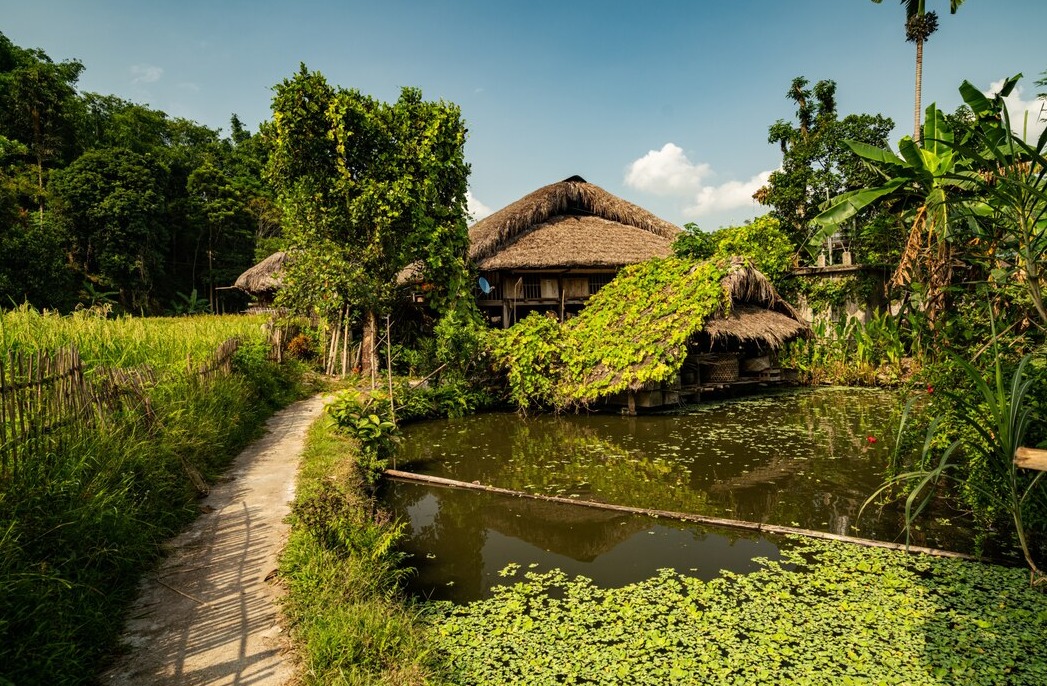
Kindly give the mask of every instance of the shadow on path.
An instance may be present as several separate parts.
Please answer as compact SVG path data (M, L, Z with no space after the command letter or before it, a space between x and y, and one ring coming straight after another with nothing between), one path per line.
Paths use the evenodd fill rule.
M267 423L265 436L246 448L235 460L224 482L217 485L202 503L205 513L187 530L167 544L168 556L142 583L123 636L130 653L101 678L103 685L203 685L272 686L285 684L293 674L292 666L282 659L283 639L280 633L276 590L265 578L274 571L288 531L284 521L294 495L296 473L307 429L323 409L323 399L318 395L277 412Z

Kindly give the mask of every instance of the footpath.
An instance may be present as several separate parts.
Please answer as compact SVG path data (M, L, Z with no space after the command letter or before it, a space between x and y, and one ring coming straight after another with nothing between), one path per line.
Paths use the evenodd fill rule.
M293 500L297 471L307 429L324 408L321 394L289 406L269 419L264 436L247 447L236 459L226 476L201 503L203 513L190 528L167 544L167 556L157 570L145 577L122 638L129 651L100 682L115 686L195 686L284 686L293 675L279 621L278 592L275 582L276 562L288 535L285 520Z

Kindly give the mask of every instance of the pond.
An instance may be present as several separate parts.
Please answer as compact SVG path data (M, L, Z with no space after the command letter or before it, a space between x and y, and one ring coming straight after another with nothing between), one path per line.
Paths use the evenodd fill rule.
M896 395L872 389L820 388L688 406L675 413L630 417L604 414L524 417L514 414L482 414L455 420L425 422L407 427L397 463L399 469L527 492L782 525L883 540L902 540L899 508L868 509L856 523L861 505L879 484L892 448ZM776 558L781 539L732 530L717 530L686 523L496 495L392 482L385 495L388 506L408 524L407 549L417 570L412 589L425 596L465 601L486 596L490 587L501 580L498 572L511 563L541 571L556 567L608 586L639 581L666 567L708 579L725 569L741 573L753 568L753 556ZM941 512L925 517L912 543L961 551L972 549L973 532Z

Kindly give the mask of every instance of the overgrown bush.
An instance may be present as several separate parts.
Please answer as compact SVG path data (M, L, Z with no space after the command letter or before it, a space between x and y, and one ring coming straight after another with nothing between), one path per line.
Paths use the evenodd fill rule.
M812 324L814 335L808 339L797 339L782 350L779 359L781 365L797 369L805 382L815 384L826 383L865 386L896 386L909 379L918 371L919 360L907 354L909 335L896 318L886 312L878 312L864 322L856 318L846 318L836 322L820 319Z
M392 417L390 400L387 394L380 391L364 392L352 389L339 392L328 406L327 411L334 421L340 432L355 439L359 443L360 463L369 484L374 485L395 451L399 440L399 431Z

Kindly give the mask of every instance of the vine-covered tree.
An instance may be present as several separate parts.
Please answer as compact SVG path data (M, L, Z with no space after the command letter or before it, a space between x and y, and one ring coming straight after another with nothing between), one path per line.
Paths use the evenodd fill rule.
M449 103L424 101L419 90L405 87L396 103L388 104L354 91L331 87L319 72L310 72L303 64L299 72L275 87L272 124L266 131L272 145L267 174L276 191L293 257L287 270L282 300L298 309L314 310L333 318L349 307L361 313L365 330L363 363L365 373L374 366L374 334L378 312L388 311L396 291L395 277L406 265L420 260L438 306L453 298L465 284L467 237L465 196L468 167L464 160L465 127L458 107Z
M772 207L771 216L779 221L780 227L797 247L806 245L812 233L811 219L818 214L820 205L840 193L872 184L877 178L845 144L843 140L857 140L879 147L887 146L887 137L893 127L893 121L881 115L853 114L839 120L836 105L836 83L830 80L819 81L811 88L806 77L796 77L786 96L796 104L796 123L779 120L769 127L768 142L779 145L782 153L782 167L771 174L768 184L754 195L761 203ZM870 225L879 227L871 214L861 217L862 246L867 256L881 251L876 244L878 237L866 230Z

